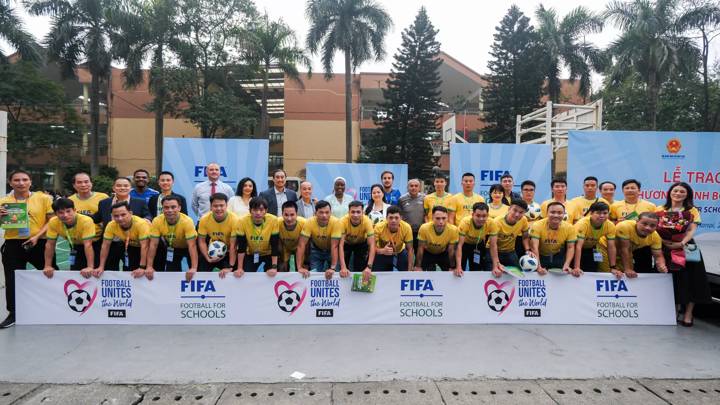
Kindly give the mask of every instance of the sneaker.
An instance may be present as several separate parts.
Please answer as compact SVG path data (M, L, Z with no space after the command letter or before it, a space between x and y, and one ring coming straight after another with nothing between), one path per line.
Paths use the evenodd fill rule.
M7 318L1 323L0 324L0 329L3 329L11 327L15 325L15 318L14 314L11 314L7 316Z

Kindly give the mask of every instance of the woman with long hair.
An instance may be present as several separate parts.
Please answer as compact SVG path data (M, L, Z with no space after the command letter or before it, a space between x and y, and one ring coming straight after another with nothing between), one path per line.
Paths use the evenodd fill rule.
M689 254L695 246L693 238L701 221L700 213L694 205L693 198L693 191L690 185L684 182L676 182L669 187L665 204L657 208L656 212L660 218L657 231L663 240L663 250L668 266L673 278L675 297L678 313L678 323L683 326L689 327L693 326L693 311L696 303L707 303L711 302L711 297L704 264L700 254L695 259Z
M372 184L370 192L370 199L369 199L364 213L371 219L373 225L386 218L387 207L391 206L387 203L382 185L378 184Z
M235 195L228 200L228 210L240 216L245 215L249 213L249 203L252 198L257 196L257 188L255 183L249 176L239 180Z
M505 195L505 190L501 184L494 184L489 188L490 202L488 203L489 209L489 217L494 219L495 218L502 218L507 214L509 207L503 203L503 199Z

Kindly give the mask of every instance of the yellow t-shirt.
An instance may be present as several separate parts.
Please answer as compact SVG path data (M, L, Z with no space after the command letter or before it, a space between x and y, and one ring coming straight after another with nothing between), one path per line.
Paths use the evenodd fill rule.
M433 223L425 223L419 228L418 235L418 241L423 242L427 251L433 254L439 254L445 252L450 244L458 244L459 236L458 228L451 224L446 224L446 225L442 233L438 234L435 230Z
M271 237L279 234L278 217L266 213L262 224L258 226L254 224L253 220L251 215L246 215L240 218L237 222L234 229L234 236L243 237L247 238L247 245L246 254L253 254L257 253L262 256L266 256L272 253L271 245L270 241Z
M52 240L56 240L60 237L66 239L70 238L69 242L74 245L81 245L86 240L92 240L96 238L94 222L91 217L77 213L75 225L71 227L66 227L58 217L53 217L48 221L47 239Z
M523 233L529 231L529 225L526 217L524 216L513 225L508 224L504 216L495 221L498 227L497 238L498 251L504 253L515 251L515 244L516 238L523 235ZM489 242L487 246L489 247Z
M314 216L306 222L301 232L301 236L308 238L316 247L322 250L329 250L331 247L331 240L334 239L339 240L342 235L342 228L340 225L340 220L334 217L330 217L328 224L324 227L319 225L317 221L317 217Z
M631 245L631 252L648 246L653 250L660 250L662 247L662 239L656 231L643 238L642 238L637 234L636 227L637 222L634 220L626 220L616 224L616 238L620 240L629 240ZM607 242L606 238L601 238L599 245L603 248L607 249Z
M198 229L198 235L201 237L209 237L208 243L218 240L223 242L228 246L229 246L233 233L236 224L239 219L236 214L228 211L223 221L219 222L216 221L212 212L209 212L202 216L199 222Z
M287 229L284 222L282 217L278 217L278 227L280 240L285 254L294 252L297 248L299 238L302 231L306 223L306 219L302 217L297 217L297 221L294 229L291 231Z
M583 249L592 249L596 247L601 238L605 237L606 240L614 240L616 236L616 225L607 219L599 229L594 228L588 215L577 222L574 226L577 233L577 240L583 240Z
M170 225L166 220L163 213L153 219L150 232L150 237L156 239L162 238L170 245L174 248L184 249L188 247L187 241L197 238L197 233L193 222L191 218L185 214L179 213L179 217L175 225Z
M498 232L498 226L494 219L488 218L486 222L482 227L478 228L475 226L472 216L468 217L465 217L460 223L458 227L459 235L464 237L467 244L483 244L487 236L496 236Z
M531 238L539 240L539 252L541 256L547 256L557 254L564 248L567 243L573 243L577 241L577 236L575 228L565 221L561 221L557 230L550 229L547 218L534 222L530 229L530 234Z
M579 211L577 206L571 201L562 202L565 207L565 215L563 219L564 222L567 222L572 225L579 220L582 216ZM550 199L544 201L541 205L541 218L548 218L547 212L547 208L549 204L555 201L554 199Z
M27 204L28 220L29 235L25 236L19 236L19 229L6 229L4 239L27 239L37 234L40 230L48 221L47 216L53 214L51 197L41 192L32 192L27 200L16 200L13 194L0 198L0 205L8 203L20 203L24 202Z
M461 192L453 196L452 204L454 208L455 216L455 223L456 225L460 224L461 220L466 217L472 215L473 205L479 202L485 202L485 199L481 196L475 193L470 197L465 196L463 192Z
M588 200L584 196L580 196L573 199L569 201L574 205L577 212L580 217L582 217L586 215L588 211L590 206L596 202L603 202L609 205L610 207L610 203L602 197L596 197L598 198Z
M150 226L145 219L133 215L130 229L126 231L122 229L118 223L114 221L110 221L105 229L103 237L106 240L118 241L125 243L129 240L129 246L139 247L141 241L150 238Z
M408 244L412 247L413 239L412 227L404 221L400 221L398 232L392 233L388 227L387 222L384 220L375 225L374 230L377 248L384 248L387 244L391 243L393 244L395 253L400 253L405 249L405 245Z
M610 219L614 221L631 220L636 220L641 213L648 212L656 212L656 207L653 203L639 198L637 204L629 204L624 201L617 201L611 205L610 214Z
M368 216L363 215L361 219L361 223L357 226L352 225L349 214L340 219L340 226L346 242L349 245L354 245L364 243L368 240L366 239L374 235L373 223Z
M507 214L509 210L509 206L505 205L506 204L501 204L499 208L495 208L491 205L489 205L489 217L492 219L498 219L503 217Z
M449 211L455 211L455 207L453 202L452 195L446 192L440 198L435 192L426 196L423 201L425 214L426 214L426 222L430 222L432 218L432 209L436 206L441 206L445 207Z
M98 210L99 202L110 197L106 194L101 192L92 192L90 197L86 199L81 199L77 193L69 197L73 202L75 206L76 211L81 214L89 216L93 216ZM102 224L96 224L95 226L96 234L99 238L102 234Z

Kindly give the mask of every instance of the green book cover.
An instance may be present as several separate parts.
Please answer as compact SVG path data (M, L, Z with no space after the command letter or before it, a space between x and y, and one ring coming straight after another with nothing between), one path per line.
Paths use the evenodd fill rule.
M2 204L7 211L7 215L0 220L0 223L3 229L20 229L29 228L27 210L27 203L23 202L21 203L8 203Z
M510 275L517 278L525 278L525 274L520 268L512 266L505 266L505 270L504 271Z
M549 273L562 275L571 274L569 273L564 272L562 268L550 268L548 269L547 269Z
M353 281L351 291L371 293L374 292L375 287L376 283L376 275L371 275L369 282L367 284L363 282L363 275L360 273L355 273L353 276Z

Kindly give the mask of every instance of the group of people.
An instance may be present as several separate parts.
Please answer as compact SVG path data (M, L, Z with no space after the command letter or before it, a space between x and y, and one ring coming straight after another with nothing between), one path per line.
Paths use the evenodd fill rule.
M536 185L532 180L523 181L517 194L511 174L502 175L500 183L490 187L488 202L475 191L475 176L466 172L461 177L462 191L454 195L446 191L447 179L438 174L433 180L434 192L424 195L418 178L408 181L406 194L394 188L394 174L387 170L370 190L370 200L362 203L346 192L346 179L339 177L334 180L333 193L320 200L313 197L311 182L301 182L299 195L286 187L286 172L277 169L273 174L273 186L259 193L255 182L248 177L240 180L235 191L220 179L220 166L212 162L206 168L207 181L197 184L191 196L190 207L199 219L196 224L188 215L187 199L173 191L174 175L163 171L157 176L158 191L148 187L149 173L141 168L131 178L119 177L113 182L113 197L92 190L92 181L88 173L77 173L73 179L74 195L53 200L45 194L31 192L31 176L21 169L8 176L12 192L0 200L0 218L8 215L5 203L26 203L28 228L7 229L1 253L5 272L8 316L0 328L14 325L14 269L25 269L28 262L51 278L56 270L55 244L60 236L70 243L69 266L86 277L101 277L104 270L130 270L133 276L152 280L156 271L181 271L186 262L188 280L198 271L219 271L220 278L263 270L270 277L281 271L295 270L307 278L311 271L322 271L329 280L337 270L342 278L359 271L367 281L373 272L450 270L460 278L465 271L490 271L497 278L510 266L518 267L521 256L536 257L540 276L550 269L559 269L578 278L586 271L611 272L618 277L636 278L637 273L656 271L673 273L680 324L692 327L693 304L710 300L703 262L686 260L685 253L702 219L694 206L692 188L686 183L674 183L668 191L666 202L660 207L639 198L641 183L633 178L621 183L623 198L615 201L616 184L588 176L583 182L584 195L568 200L566 180L557 178L551 181L552 198L541 203L534 201ZM210 254L210 245L219 240L228 248L224 257Z

